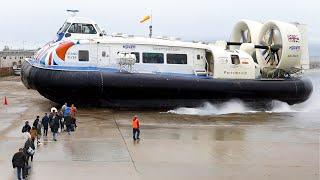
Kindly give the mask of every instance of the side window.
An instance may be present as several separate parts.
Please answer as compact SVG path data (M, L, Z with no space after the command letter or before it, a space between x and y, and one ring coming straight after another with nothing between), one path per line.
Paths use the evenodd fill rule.
M139 63L140 61L140 56L139 52L131 52L131 54L134 54L136 58L136 63Z
M237 65L240 64L240 60L238 55L231 55L231 59L232 63L233 64Z
M102 51L102 57L106 57L106 52L104 51Z
M87 50L79 50L79 54L78 58L79 56L79 61L89 61L89 51Z
M187 64L187 54L167 54L167 64Z
M159 64L163 64L164 62L164 54L162 53L143 53L143 63L148 63Z

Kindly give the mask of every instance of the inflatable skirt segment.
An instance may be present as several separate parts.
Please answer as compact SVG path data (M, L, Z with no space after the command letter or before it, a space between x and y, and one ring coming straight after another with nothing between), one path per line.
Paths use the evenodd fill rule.
M240 99L245 102L252 103L263 103L277 100L293 104L300 103L306 101L311 94L313 89L311 81L306 78L294 78L282 80L237 80L217 79L188 75L174 75L134 73L128 73L112 71L97 68L96 70L60 70L47 67L36 66L25 60L21 70L21 77L22 81L27 88L36 90L43 96L50 100L60 104L65 102L77 104L77 106L93 106L121 108L158 108L181 107L187 107L198 106L205 102L217 103L235 99Z

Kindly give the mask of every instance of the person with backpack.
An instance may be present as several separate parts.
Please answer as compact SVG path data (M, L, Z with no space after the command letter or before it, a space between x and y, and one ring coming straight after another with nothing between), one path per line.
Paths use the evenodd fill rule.
M29 136L24 145L23 152L25 153L26 157L26 163L28 166L29 160L30 156L31 157L31 161L33 161L33 156L35 152L35 147L30 135Z
M57 134L59 129L59 125L60 121L59 123L59 118L55 112L54 111L53 116L50 122L50 127L53 134L53 140L56 141L57 141Z
M66 128L67 131L69 135L70 135L70 134L72 127L71 112L71 108L67 106L66 106L64 110L64 114L63 114L65 122Z
M33 144L36 139L37 139L37 145L40 143L38 139L38 133L37 128L33 126L30 132L31 138L33 142Z
M12 164L13 168L16 168L17 170L17 174L18 180L21 180L25 178L24 176L23 178L23 169L25 168L26 162L26 158L25 153L24 153L22 148L20 148L18 152L14 154L13 158L12 159Z
M26 121L25 124L22 129L22 133L26 133L27 131L29 133L31 129L31 128L28 121Z
M44 136L47 136L49 124L49 118L47 113L45 113L45 115L42 119L42 123L44 131L43 132Z

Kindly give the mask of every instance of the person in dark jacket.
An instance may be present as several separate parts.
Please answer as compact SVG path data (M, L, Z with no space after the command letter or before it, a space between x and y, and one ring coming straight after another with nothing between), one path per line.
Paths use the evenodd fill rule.
M22 129L22 133L29 132L30 132L31 128L28 121L26 121L25 124Z
M43 131L45 136L47 136L49 124L49 118L47 113L45 113L45 115L42 119L42 123L44 131Z
M60 127L60 132L62 133L64 129L64 122L65 124L62 111L59 111L57 115L59 119Z
M70 116L66 116L65 119L65 121L66 129L69 135L71 135L72 123L71 117Z
M33 127L36 127L37 129L39 121L39 117L38 115L33 123Z
M28 164L29 159L31 156L31 161L33 161L33 154L29 154L28 151L29 148L33 148L31 149L35 150L35 147L33 142L30 136L27 141L25 143L23 150L26 156L27 161L26 162L27 166Z
M50 123L50 127L53 134L53 140L56 141L57 141L57 134L59 129L60 121L59 123L59 118L56 114L55 112Z
M15 153L12 159L12 164L13 168L17 168L17 174L18 180L22 180L23 179L22 174L24 167L25 169L26 161L26 157L24 153L22 147L21 149L20 147L19 152Z

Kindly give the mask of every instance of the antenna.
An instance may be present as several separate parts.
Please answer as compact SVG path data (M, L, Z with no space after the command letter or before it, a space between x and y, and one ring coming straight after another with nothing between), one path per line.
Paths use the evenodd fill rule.
M76 14L80 11L78 10L72 10L68 9L67 11L70 15L71 16L73 17L77 15Z

